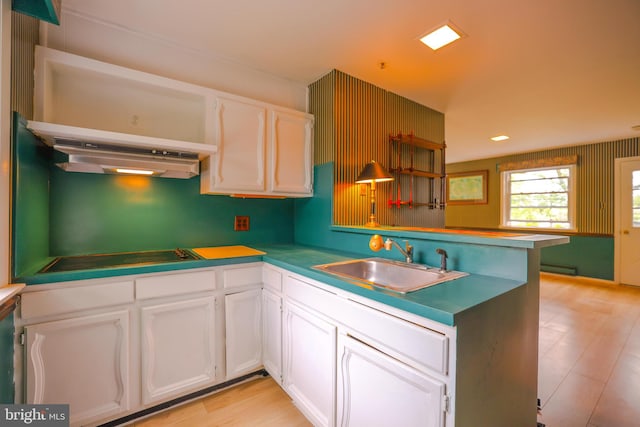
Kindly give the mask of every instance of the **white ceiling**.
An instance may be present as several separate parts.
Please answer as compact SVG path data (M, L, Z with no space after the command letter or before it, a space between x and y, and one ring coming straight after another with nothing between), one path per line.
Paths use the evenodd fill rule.
M439 0L109 0L63 0L63 7L88 16L307 85L334 68L444 113L446 120L447 161L453 162L492 157L504 154L640 136L631 126L640 125L640 1L636 0ZM418 37L448 20L467 33L467 37L436 52L418 42ZM512 137L509 141L497 143L490 141L489 137L504 133Z

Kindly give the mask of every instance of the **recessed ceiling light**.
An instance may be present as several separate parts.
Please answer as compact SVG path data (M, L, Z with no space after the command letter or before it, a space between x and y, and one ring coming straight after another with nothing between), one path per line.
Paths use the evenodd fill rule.
M450 22L432 31L425 35L420 37L420 41L430 47L431 49L436 50L452 42L461 38L464 34L452 24Z
M490 139L496 142L507 140L510 138L509 136L505 135L500 135L490 138Z

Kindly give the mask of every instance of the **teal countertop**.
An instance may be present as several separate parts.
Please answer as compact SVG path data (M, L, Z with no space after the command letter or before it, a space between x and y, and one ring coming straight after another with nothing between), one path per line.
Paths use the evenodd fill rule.
M535 249L569 243L569 237L562 235L550 235L521 233L514 231L483 231L464 229L410 227L388 226L382 226L374 228L362 226L339 226L333 225L330 230L339 232L370 235L376 233L398 238L419 239L426 239L434 241L442 240L452 243L481 244L488 246L509 247L514 248Z
M455 325L457 317L464 312L482 303L527 284L519 281L480 275L471 275L405 294L379 289L372 289L347 282L327 273L310 268L315 265L343 261L355 258L364 258L363 256L291 245L285 246L261 247L267 254L263 256L264 261L338 288L447 325Z
M177 271L187 269L263 261L335 287L447 325L455 325L457 317L462 313L484 302L524 285L525 282L475 274L405 294L401 294L389 291L364 287L340 279L330 274L311 268L315 265L366 257L358 254L296 245L279 245L267 246L253 245L252 247L265 251L266 255L212 260L198 260L164 264L148 265L136 267L125 267L38 274L20 279L30 285L151 273Z
M241 257L209 260L203 259L157 264L152 264L141 266L129 266L59 272L38 273L14 279L15 283L21 282L30 285L34 285L81 280L95 279L112 277L176 271L188 269L201 268L262 261L262 256L249 256L247 257Z

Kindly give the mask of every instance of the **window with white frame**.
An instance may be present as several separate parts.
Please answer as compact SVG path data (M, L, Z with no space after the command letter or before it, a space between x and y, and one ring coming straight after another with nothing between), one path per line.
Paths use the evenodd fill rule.
M558 166L532 169L511 170L502 172L502 211L501 226L511 228L555 229L560 230L575 230L575 165Z

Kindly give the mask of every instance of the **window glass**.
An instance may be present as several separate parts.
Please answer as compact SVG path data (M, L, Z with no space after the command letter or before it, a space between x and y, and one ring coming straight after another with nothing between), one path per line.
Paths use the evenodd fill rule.
M524 228L574 229L573 193L572 184L573 166L565 166L561 167L503 172L503 187L502 192L503 210L502 227Z

